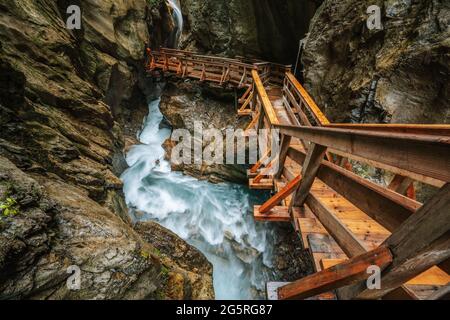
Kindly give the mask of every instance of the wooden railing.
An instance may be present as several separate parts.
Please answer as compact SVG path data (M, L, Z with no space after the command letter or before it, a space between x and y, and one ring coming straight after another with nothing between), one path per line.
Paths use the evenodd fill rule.
M337 290L341 298L352 299L358 298L371 299L381 298L431 267L450 260L450 125L331 124L311 97L290 71L289 67L263 62L246 63L244 59L231 59L198 55L184 51L163 49L157 52L149 52L148 70L158 69L176 74L181 77L188 77L220 84L246 88L244 95L239 101L242 105L239 114L253 117L248 128L278 130L281 135L281 149L276 158L267 151L248 173L255 176L253 182L257 184L267 177L282 178L286 181L285 187L260 207L257 213L268 221L278 221L279 217L273 216L273 210L284 200L291 197L288 220L293 215L296 209L306 204L350 259L334 266L281 287L277 290L279 299L302 299L332 290ZM316 178L318 179L372 219L392 233L377 249L370 250L310 191ZM336 156L342 159L349 159L391 172L401 181L405 178L431 185L440 189L424 204L405 196L394 188L384 187L343 168L335 161ZM292 125L281 124L266 89L272 86L281 87L283 104ZM378 265L383 271L381 280L382 290L368 290L363 281L368 278L367 266ZM288 158L299 165L301 172L293 172L292 168L285 165ZM269 173L276 160L279 169L275 174ZM302 149L291 143L296 139L303 143Z

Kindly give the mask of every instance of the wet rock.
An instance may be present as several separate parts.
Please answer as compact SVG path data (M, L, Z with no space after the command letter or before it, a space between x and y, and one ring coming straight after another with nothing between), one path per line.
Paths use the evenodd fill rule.
M194 132L194 127L195 123L200 124L204 130L212 128L219 130L225 139L227 129L245 129L248 119L238 118L235 104L235 96L233 91L227 91L220 88L213 88L195 81L190 81L172 80L168 82L161 99L160 109L173 129L187 129L192 135ZM207 164L204 162L201 164L187 164L172 164L172 170L181 171L202 180L207 180L214 183L218 183L226 181L247 184L246 170L246 166L235 164L226 165L224 156L224 164ZM177 144L172 141L168 141L163 145L167 153L166 158L171 159L172 148ZM203 147L204 149L210 142L204 141Z
M147 243L116 215L87 197L87 192L59 181L40 177L32 177L20 170L5 158L0 157L0 171L6 175L0 182L0 202L7 198L14 198L19 204L17 214L6 217L1 215L0 244L0 299L115 299L119 298L134 299L142 299L150 296L161 284L158 277L161 267L158 257L151 255L145 256L143 252L153 252L154 248ZM70 275L66 270L73 264L81 269L81 286L79 290L70 290L65 283ZM22 202L26 198L34 198L31 202Z
M290 225L276 225L274 230L276 234L274 246L275 249L273 255L273 269L274 273L273 278L277 281L284 281L288 282L297 280L313 272L312 261L309 253L303 249L301 242L297 233L292 228Z
M135 225L135 229L145 240L150 241L155 246L157 253L166 269L163 273L164 288L163 292L165 298L177 300L184 299L193 299L197 300L210 299L214 299L214 292L212 286L212 266L199 250L189 245L175 234L168 231L155 222L140 222Z

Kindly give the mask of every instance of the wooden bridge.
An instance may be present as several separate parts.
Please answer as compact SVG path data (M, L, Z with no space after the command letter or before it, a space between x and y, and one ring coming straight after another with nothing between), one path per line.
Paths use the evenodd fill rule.
M449 296L450 286L450 125L374 124L332 124L291 72L290 66L242 58L233 59L200 55L190 52L170 49L148 50L147 72L152 73L156 71L215 84L219 86L241 88L246 91L240 100L239 116L249 117L248 130L257 129L279 130L281 137L281 151L273 156L268 152L248 171L250 188L274 190L274 195L267 202L254 208L255 220L291 223L300 236L304 247L311 255L316 273L290 283L267 283L268 299L442 299ZM352 165L364 164L392 173L392 181L387 187L353 173ZM415 200L414 185L418 183L435 187L437 191L424 204ZM381 270L381 288L368 288L367 281L377 267Z

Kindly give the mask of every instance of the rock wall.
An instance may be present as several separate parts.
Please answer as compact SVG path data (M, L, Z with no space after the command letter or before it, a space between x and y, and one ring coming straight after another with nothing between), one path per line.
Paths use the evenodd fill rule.
M175 129L188 129L193 136L194 130L194 122L200 124L204 130L211 129L218 129L225 138L227 129L245 129L247 124L248 120L237 116L234 91L211 87L207 84L203 84L197 81L184 81L170 78L162 94L160 108L170 126ZM173 170L180 171L197 178L215 183L227 181L244 184L248 183L245 165L239 165L216 164L208 165L204 163L203 165L191 164L187 164L173 165ZM167 158L170 159L172 147L176 144L167 140L165 147L167 154ZM203 148L205 148L209 142L205 141Z
M308 29L310 19L322 0L232 0L228 1L206 0L180 0L185 23L181 46L195 51L206 52L231 56L239 55L252 56L272 61L290 64L295 64L300 39L304 37Z
M3 208L0 213L0 298L32 298L53 299L70 298L119 299L158 298L157 293L164 290L161 258L155 252L154 247L132 228L122 194L122 183L118 177L125 167L123 155L124 135L134 135L148 109L145 97L152 93L141 72L146 42L156 46L163 43L173 27L170 11L164 1L131 0L127 1L4 0L0 5L0 199L1 206L15 200L14 214L7 215ZM65 25L68 4L78 4L82 11L82 30L70 32ZM79 265L82 271L82 287L80 291L68 291L64 282L69 275L66 271L68 265ZM211 293L203 294L191 293L192 298L211 297ZM165 259L166 268L175 268L175 264ZM211 272L204 276L211 279Z
M450 41L450 5L449 1L428 0L402 1L404 0L367 1L343 0L339 1L325 0L312 21L303 58L307 86L314 98L331 119L336 122L349 121L354 114L359 122L358 112L362 107L367 106L363 120L368 122L421 123L450 123L450 57L449 53ZM369 30L366 25L367 16L366 11L370 5L379 5L381 9L383 30ZM373 103L367 103L371 83L378 79Z

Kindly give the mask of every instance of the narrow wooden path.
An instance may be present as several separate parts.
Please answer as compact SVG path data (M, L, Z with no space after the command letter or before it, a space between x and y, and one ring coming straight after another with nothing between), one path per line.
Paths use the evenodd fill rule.
M225 87L243 88L245 92L239 101L240 107L238 114L249 119L247 134L254 130L279 130L282 148L279 153L271 154L269 144L259 160L248 172L250 188L273 190L274 194L266 203L254 207L255 220L292 224L314 263L314 274L290 283L268 283L268 298L276 299L441 299L449 296L450 273L450 125L435 125L331 124L288 67L267 62L197 55L190 52L167 49L149 52L148 73L156 71L206 81ZM361 177L352 171L352 163L361 163L390 172L394 178L389 186L383 186ZM416 201L414 186L419 183L436 187L436 194L423 204ZM377 266L381 271L381 288L372 290L366 286L366 280L371 274L367 268Z

